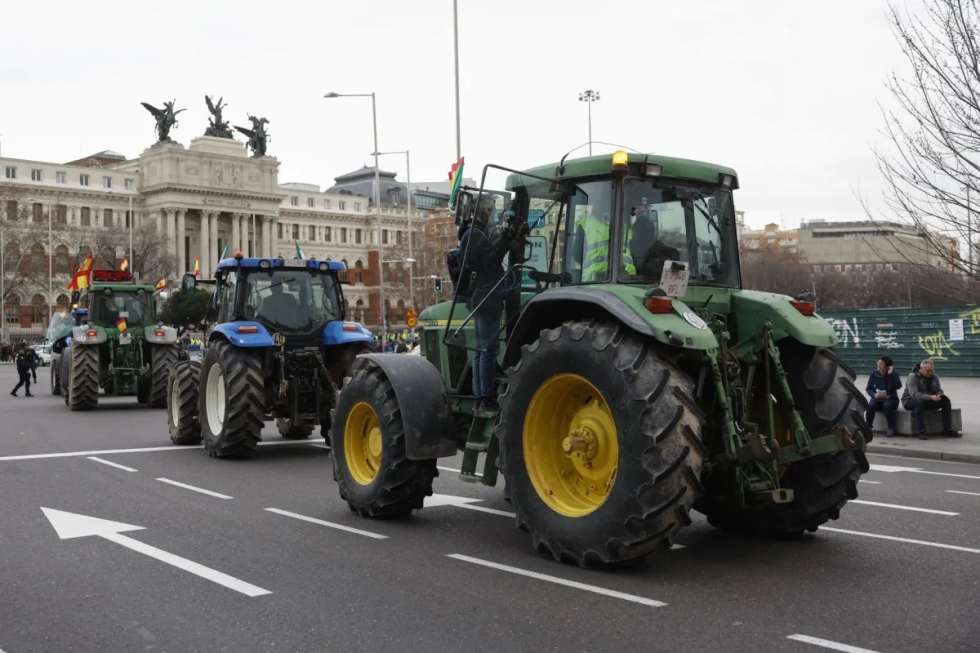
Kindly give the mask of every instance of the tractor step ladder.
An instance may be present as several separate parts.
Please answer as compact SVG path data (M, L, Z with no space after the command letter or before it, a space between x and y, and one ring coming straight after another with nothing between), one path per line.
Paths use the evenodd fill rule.
M463 459L459 476L460 480L471 483L480 482L485 485L494 486L497 479L498 470L496 464L496 460L499 454L499 448L497 440L493 436L493 428L496 417L496 412L476 412L474 417L464 449ZM476 473L480 453L486 453L482 477Z

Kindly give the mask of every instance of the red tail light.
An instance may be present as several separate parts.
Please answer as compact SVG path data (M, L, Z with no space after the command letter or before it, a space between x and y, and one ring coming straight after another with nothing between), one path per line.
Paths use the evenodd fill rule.
M672 312L672 301L669 297L655 296L644 298L644 305L651 314L668 314Z
M164 337L165 335L165 331L159 330L157 330L154 332L156 337Z
M343 323L342 328L342 330L352 332L358 331L358 327L356 324L352 323Z
M97 337L98 333L98 332L94 330L90 330L85 334L89 337Z
M258 327L256 326L244 325L246 326L239 326L237 330L239 334L253 334L258 332Z
M791 303L802 315L807 316L813 316L815 312L815 306L813 302L799 301L791 301Z

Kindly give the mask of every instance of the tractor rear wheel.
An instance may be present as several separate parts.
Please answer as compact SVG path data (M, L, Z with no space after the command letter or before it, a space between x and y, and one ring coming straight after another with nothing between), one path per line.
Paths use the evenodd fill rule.
M151 357L150 384L148 406L152 408L165 408L167 404L167 395L168 379L171 369L176 362L178 349L176 345L150 345Z
M522 348L520 361L507 371L508 386L500 398L500 414L494 431L499 441L507 499L515 506L517 526L530 534L534 548L559 560L582 566L602 566L629 561L670 546L672 537L690 522L689 512L702 489L698 476L707 453L700 439L705 418L693 399L693 381L673 364L667 352L622 325L597 321L575 321L541 333L537 341Z
M313 428L308 426L298 425L292 425L290 418L277 418L276 423L280 434L284 439L291 440L300 440L309 438L312 434Z
M99 351L97 347L91 346L73 347L70 364L70 375L68 389L68 406L73 411L91 410L97 407L99 391Z
M218 340L210 344L202 360L201 384L199 410L202 435L206 449L211 457L237 457L246 456L254 452L261 437L265 412L265 395L261 351L238 348L223 340Z
M870 468L864 452L847 450L816 456L788 465L780 481L780 486L794 490L794 500L788 503L765 503L749 506L738 506L731 504L735 488L733 479L706 479L707 493L695 508L707 516L709 523L716 527L753 535L796 536L806 531L815 532L820 525L837 518L846 502L857 497L857 481ZM795 402L810 437L815 438L828 434L839 424L871 441L871 433L864 420L865 395L854 385L855 373L832 350L808 347L791 342L780 345L781 358Z
M407 458L405 428L392 384L382 369L373 363L356 370L345 382L332 418L331 440L334 474L341 498L346 500L352 511L366 517L403 517L423 507L424 498L431 495L433 479L438 475L436 460L411 460Z
M172 443L179 445L198 445L202 439L199 414L201 361L193 361L179 361L171 369L168 377L167 400L168 425Z

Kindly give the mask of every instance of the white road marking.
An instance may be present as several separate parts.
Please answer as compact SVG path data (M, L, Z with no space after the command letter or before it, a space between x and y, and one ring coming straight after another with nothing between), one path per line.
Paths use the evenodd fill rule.
M956 516L961 513L930 509L901 505L853 499L849 502L851 503L896 509L934 514L949 516Z
M441 466L437 466L437 469L453 473L460 473L461 470ZM475 474L473 475L477 478L482 478L482 474Z
M907 467L887 465L869 464L870 471L874 471L890 473L901 472L913 472L921 470L921 468Z
M951 493L958 494L974 496L980 496L980 493L950 490L946 490L947 493Z
M653 607L666 607L666 603L646 598L573 581L521 569L460 554L449 554L447 557L466 562L535 579L589 592Z
M164 478L158 478L155 480L182 488L223 499L233 499L233 497L208 490L189 485Z
M682 549L686 548L686 545L676 544L678 543L672 543L671 549Z
M921 468L871 464L870 467L871 471L890 472L905 472L961 478L980 480L980 476L976 476L959 474L938 472L926 470ZM937 462L953 462L951 461L934 461Z
M129 472L136 472L139 470L110 461L99 458L91 455L88 459Z
M843 653L877 653L872 650L853 646L819 638L797 634L787 636L788 639L818 646L832 650L839 651Z
M959 474L936 472L925 470L916 470L916 473L926 474L931 475L935 475L958 478L964 478L969 479L980 480L980 476L976 476Z
M971 548L932 542L871 533L821 526L819 531L824 531L840 533L886 540L927 546L971 553L980 554L980 549Z
M314 518L275 508L266 508L265 510L270 512L308 522L351 533L360 535L376 539L388 539L388 536L383 535L343 525Z
M35 454L4 456L0 457L0 462L54 458L85 457L114 454L159 452L168 451L172 452L203 449L203 445L177 446L172 445L168 446L120 449L97 450ZM284 440L278 441L258 442L260 446L310 444L318 442L324 442L324 438L309 439L302 442Z
M425 498L424 507L430 508L448 505L505 517L515 517L516 513L493 509L481 506L471 505L471 504L480 502L483 500L442 494L435 494Z
M881 484L881 482L877 481L871 481L863 479L861 479L858 481L862 483L875 484Z
M42 507L41 509L58 535L62 540L92 536L97 536L153 558L251 597L259 596L272 593L267 590L245 582L218 571L135 540L121 534L128 531L145 530L143 527Z
M324 444L310 443L309 442L309 446L329 450L332 448L329 446Z

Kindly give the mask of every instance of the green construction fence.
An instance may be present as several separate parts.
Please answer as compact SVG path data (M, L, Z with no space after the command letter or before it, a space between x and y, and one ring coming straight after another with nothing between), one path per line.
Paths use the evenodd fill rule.
M859 374L866 374L875 369L877 360L885 354L894 360L896 370L903 375L909 373L915 364L926 358L934 359L938 375L944 376L980 376L980 307L972 306L912 309L867 309L856 311L821 311L818 315L832 324L840 340L836 352Z

